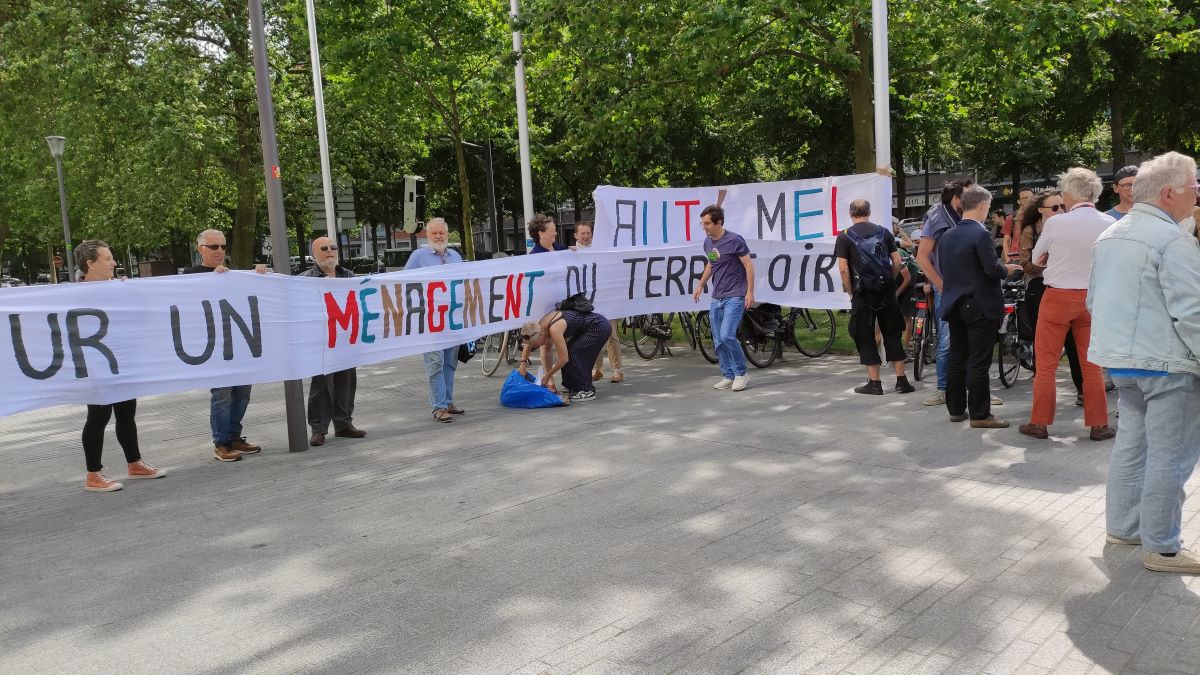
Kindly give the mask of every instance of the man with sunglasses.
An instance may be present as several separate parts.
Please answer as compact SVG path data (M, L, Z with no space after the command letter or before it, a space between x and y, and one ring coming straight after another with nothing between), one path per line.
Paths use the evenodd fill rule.
M314 375L310 384L307 415L312 432L309 440L312 447L324 445L331 421L335 429L334 436L344 438L364 438L367 432L355 427L352 422L357 380L356 368L350 368L333 373ZM298 276L322 278L353 278L355 273L340 266L338 258L338 248L329 237L319 237L312 242L311 250L314 266Z
M254 454L261 451L261 447L250 443L242 436L242 421L249 403L251 388L250 384L211 389L210 422L214 445L214 459L226 462L239 461L243 454ZM201 258L201 264L183 270L183 274L206 273L224 273L230 270L225 264L227 247L225 235L219 230L209 229L200 233L197 238L197 250ZM260 264L255 266L255 272L265 274L267 266Z
M1114 175L1114 190L1120 202L1105 213L1115 220L1120 220L1131 210L1134 204L1133 193L1133 186L1138 170L1137 165L1129 165L1118 170Z

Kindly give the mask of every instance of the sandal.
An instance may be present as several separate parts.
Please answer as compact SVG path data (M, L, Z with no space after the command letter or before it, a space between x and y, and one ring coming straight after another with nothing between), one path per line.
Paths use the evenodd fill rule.
M456 407L452 404L445 410L452 415L461 415L465 413L465 411Z
M435 421L443 423L448 423L452 421L451 414L445 409L439 409L432 412Z

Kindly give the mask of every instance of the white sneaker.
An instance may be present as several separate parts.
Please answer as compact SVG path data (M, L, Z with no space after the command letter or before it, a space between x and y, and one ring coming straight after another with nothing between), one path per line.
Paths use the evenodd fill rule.
M734 385L734 379L724 378L713 385L713 388L718 390L729 389Z
M945 396L943 391L939 390L936 393L922 402L924 406L937 406L945 404Z
M1146 569L1153 571L1187 574L1200 574L1200 556L1187 549L1180 549L1175 556L1170 557L1151 552L1144 553L1143 562Z
M735 391L741 391L745 389L749 380L748 372L747 374L736 376L732 382L732 389Z
M990 400L990 405L996 406L1003 405L1004 401L995 395L991 395Z

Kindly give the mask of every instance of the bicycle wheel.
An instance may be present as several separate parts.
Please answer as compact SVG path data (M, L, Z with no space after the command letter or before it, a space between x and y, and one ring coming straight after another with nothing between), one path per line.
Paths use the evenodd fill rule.
M617 321L617 333L618 341L623 345L633 347L638 338L645 340L646 335L635 335L634 326L636 317L626 317Z
M913 371L915 380L919 381L922 379L925 365L923 356L925 349L925 343L927 339L926 331L923 326L914 328L915 334L913 340L914 345L913 352ZM925 318L919 314L913 321L923 323Z
M809 357L818 357L827 353L832 347L835 337L836 329L835 314L830 310L813 310L801 308L794 308L791 312L792 316L790 322L793 326L792 339L794 345L799 352Z
M1019 337L1014 333L1005 333L998 342L997 358L1000 380L1005 388L1011 388L1016 382L1020 374L1021 366L1019 359Z
M743 330L739 328L738 335L739 342L748 362L758 368L765 368L771 365L777 357L780 350L780 341L772 332L756 337L748 337Z
M636 317L632 317L630 321L634 348L638 355L647 360L653 359L657 354L662 343L661 339L645 332L646 328L652 326L652 317L659 316L658 321L661 325L661 315L641 315Z
M710 363L715 364L719 362L716 351L710 324L708 312L697 312L695 317L696 335L699 349L703 357Z
M498 369L500 362L505 359L508 352L507 345L508 332L489 335L485 338L481 355L481 361L483 373L487 376L493 376Z

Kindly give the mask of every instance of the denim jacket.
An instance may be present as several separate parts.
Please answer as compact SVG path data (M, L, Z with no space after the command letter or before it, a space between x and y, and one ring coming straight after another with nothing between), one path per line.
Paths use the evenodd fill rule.
M1140 369L1200 375L1196 354L1200 354L1200 246L1195 238L1182 233L1174 220L1158 207L1138 202L1125 217L1107 229L1097 240L1093 248L1093 265L1086 304L1092 315L1091 336L1087 357L1089 361L1108 368Z

